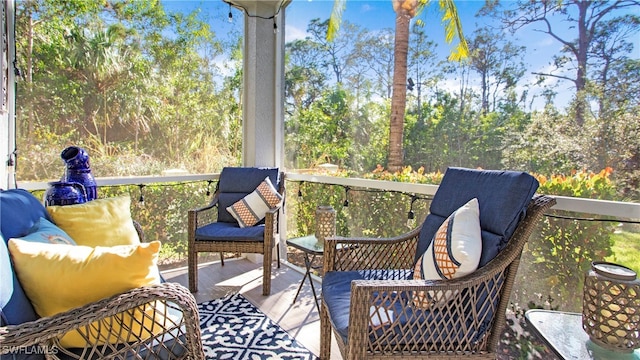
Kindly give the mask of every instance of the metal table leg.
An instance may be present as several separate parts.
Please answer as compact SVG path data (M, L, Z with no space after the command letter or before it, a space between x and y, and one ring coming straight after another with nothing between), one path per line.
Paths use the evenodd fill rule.
M295 303L303 286L306 278L308 279L312 292L315 304L319 313L319 307L318 298L313 281L311 274L312 265L316 255L305 253L304 260L306 269L302 281L301 281L294 298L293 303Z

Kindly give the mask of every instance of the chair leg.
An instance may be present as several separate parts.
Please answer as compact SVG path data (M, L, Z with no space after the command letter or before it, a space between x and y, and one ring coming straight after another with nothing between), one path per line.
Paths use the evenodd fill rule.
M263 266L263 295L266 296L270 295L271 285L271 280L272 260L272 256L271 249L267 250L269 251L264 251Z
M276 246L277 263L277 268L279 269L281 264L280 251L279 243L277 243Z
M198 278L197 259L198 253L190 249L188 252L188 274L189 290L192 292L198 292Z
M325 305L323 301L321 301L320 326L320 335L321 339L320 346L320 360L329 360L331 353L331 327L330 322L328 318L328 312Z

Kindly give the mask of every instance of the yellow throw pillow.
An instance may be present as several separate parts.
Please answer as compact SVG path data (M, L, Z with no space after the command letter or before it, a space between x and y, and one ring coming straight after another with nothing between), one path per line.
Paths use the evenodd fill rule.
M78 245L95 246L107 246L139 244L140 240L133 224L130 209L131 200L129 196L114 197L94 200L81 204L61 206L49 206L47 209L54 223L68 234Z
M124 245L108 247L94 247L57 244L36 243L12 238L7 244L14 263L14 267L19 280L38 315L42 317L50 316L139 287L161 283L157 264L160 242L156 241L134 245ZM147 338L162 331L161 325L164 321L164 309L156 308L151 304L138 309L145 312L146 316L139 311L132 311L104 320L100 324L96 322L89 337L93 341L115 343L117 338L113 334L119 335L120 329L132 329L132 333ZM77 330L64 335L60 342L65 347L84 347L86 342ZM148 317L154 315L154 309L158 314L151 325ZM130 336L126 341L132 341L136 337ZM144 330L139 324L144 319ZM106 324L112 324L110 333Z

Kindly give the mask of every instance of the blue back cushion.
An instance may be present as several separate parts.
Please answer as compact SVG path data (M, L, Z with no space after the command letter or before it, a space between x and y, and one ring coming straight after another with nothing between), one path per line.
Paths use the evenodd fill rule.
M2 324L19 324L24 322L36 320L38 318L30 302L26 296L14 272L10 262L9 255L5 244L10 238L26 236L29 231L41 217L50 220L48 213L40 201L28 192L22 189L13 189L0 192L0 229L2 237L2 242L0 252L0 268L2 272L0 280L1 284L0 303Z
M515 230L520 220L524 217L527 206L534 195L539 185L538 181L528 173L513 171L478 170L459 168L448 168L430 206L430 213L425 220L417 248L416 261L427 249L435 233L445 219L461 206L473 198L478 198L480 210L480 220L483 247L479 267L484 266L502 250Z
M41 217L46 219L52 221L41 201L36 198L30 193L23 189L9 189L11 190L0 191L0 231L5 239L5 241L14 237L21 237L27 234L32 227L38 222Z
M218 216L218 222L237 223L236 219L225 209L230 206L255 190L266 177L269 177L274 186L279 190L279 168L239 167L224 167L221 173L218 184L219 195Z

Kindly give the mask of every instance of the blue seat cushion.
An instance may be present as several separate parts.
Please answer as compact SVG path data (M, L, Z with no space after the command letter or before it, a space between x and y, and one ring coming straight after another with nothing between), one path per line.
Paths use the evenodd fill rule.
M482 233L482 252L479 267L486 265L492 259L505 247L508 240L513 234L519 222L524 216L528 205L535 193L539 185L538 181L528 173L513 171L479 170L460 168L448 168L430 206L430 212L423 225L418 244L415 261L426 251L436 231L448 216L471 199L478 198L480 213L480 222Z
M393 279L398 280L409 279L412 274L409 270L368 270L363 271L331 271L324 274L322 284L322 295L329 311L331 321L333 326L344 339L346 341L348 330L349 318L351 282L354 280L380 280Z
M264 233L265 225L256 225L256 226L240 228L237 223L219 222L211 223L195 230L195 239L201 241L201 240L218 241L264 241Z
M350 297L351 281L356 280L362 280L363 276L356 271L351 271L339 272L328 272L324 274L322 284L322 296L328 310L329 316L332 326L341 336L345 343L347 338L349 321Z
M408 293L395 293L389 294L389 299L384 306L394 311L397 317L392 329L378 329L371 337L371 341L380 341L384 336L384 341L390 344L404 344L407 338L419 339L426 338L434 339L457 338L461 341L472 342L479 340L485 335L489 320L485 321L480 327L472 329L474 311L463 314L464 318L450 318L461 314L451 314L437 308L426 310L412 306L412 299ZM333 327L346 343L348 338L351 281L356 280L373 280L409 278L411 274L408 270L380 270L376 271L343 271L328 272L323 276L322 295L328 309L329 317ZM428 328L423 324L436 322L440 324L446 323L445 328L441 325ZM484 314L487 310L481 306L476 306L476 311ZM461 293L460 298L467 298L467 294Z
M269 177L272 184L279 189L279 169L272 167L224 167L221 172L218 184L219 197L218 202L218 222L237 223L236 219L225 209L255 190L266 177Z

